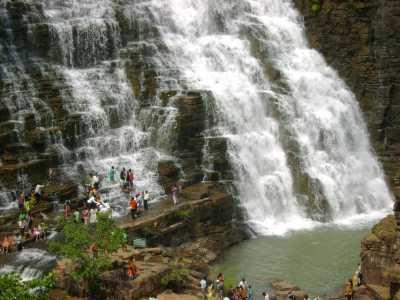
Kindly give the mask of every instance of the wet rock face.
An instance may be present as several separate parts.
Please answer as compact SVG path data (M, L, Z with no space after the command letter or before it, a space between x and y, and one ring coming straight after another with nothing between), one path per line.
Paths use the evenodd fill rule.
M296 5L304 16L306 30L310 44L322 53L330 65L334 67L356 95L362 109L369 128L374 147L380 157L386 172L392 178L398 176L400 172L400 133L400 85L398 79L398 75L400 71L400 33L396 28L400 28L400 2L396 0L381 1L377 0L366 1L358 0L354 1L350 0L341 1L329 0L320 1L322 5L314 10L308 0L294 0Z

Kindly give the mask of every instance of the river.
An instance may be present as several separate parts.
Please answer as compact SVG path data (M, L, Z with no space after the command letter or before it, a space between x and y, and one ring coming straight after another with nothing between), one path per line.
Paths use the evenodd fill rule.
M306 290L312 297L331 295L343 285L346 279L350 278L354 272L360 260L359 256L360 250L360 241L367 231L367 227L352 229L336 226L328 226L308 231L299 231L291 233L283 237L273 236L260 237L246 241L228 250L224 256L213 269L213 273L222 272L229 281L239 282L241 277L245 277L248 283L252 285L255 291L256 299L261 299L261 294L266 288L271 279L284 279Z

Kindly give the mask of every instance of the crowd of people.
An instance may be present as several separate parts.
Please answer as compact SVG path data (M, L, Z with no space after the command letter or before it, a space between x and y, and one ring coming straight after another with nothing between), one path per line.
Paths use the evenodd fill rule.
M29 193L23 192L18 193L17 199L16 199L18 207L17 227L15 231L17 233L10 233L4 236L3 237L0 242L0 253L7 254L14 250L22 250L24 241L29 240L35 241L43 239L46 239L47 224L43 222L35 225L34 218L35 218L34 209L42 200L42 191L45 185L37 184L30 189Z
M211 300L254 300L254 294L252 286L248 284L245 278L242 278L236 287L229 288L229 290L226 290L225 283L224 275L221 273L219 273L215 281L208 280L206 276L200 280L200 287L203 293L204 299Z

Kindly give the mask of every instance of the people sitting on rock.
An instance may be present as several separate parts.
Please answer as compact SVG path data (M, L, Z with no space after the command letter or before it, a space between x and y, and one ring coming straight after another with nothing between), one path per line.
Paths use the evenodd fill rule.
M11 252L12 244L12 240L10 236L6 235L3 239L1 245L1 249L2 253L7 254L9 254Z
M132 257L129 261L128 264L127 269L127 273L129 280L134 280L138 275L138 271L137 267L134 262Z
M97 205L97 203L95 194L91 192L91 193L88 200L87 199L87 203L90 208L98 206Z

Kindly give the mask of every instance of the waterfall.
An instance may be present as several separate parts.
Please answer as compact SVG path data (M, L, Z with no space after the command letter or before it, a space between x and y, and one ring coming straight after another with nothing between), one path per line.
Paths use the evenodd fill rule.
M104 174L111 166L132 168L138 176L138 190L148 189L156 198L164 193L158 182L157 164L162 158L179 162L176 144L176 119L179 114L175 99L192 89L207 96L206 113L212 114L204 132L203 165L204 181L222 177L213 168L222 151L209 155L209 150L216 144L227 149L230 167L227 181L232 178L241 204L245 209L250 226L260 234L283 234L290 230L310 228L321 222L350 223L380 215L390 209L392 197L384 181L384 175L371 147L366 126L354 95L318 52L310 48L305 37L302 19L290 0L42 0L39 5L14 6L13 1L5 0L0 3L0 59L0 110L6 112L0 116L0 129L6 133L7 141L19 153L5 163L18 166L33 160L46 163L55 157L67 179L79 181L82 170ZM107 201L111 202L117 216L126 213L126 200L118 184L105 181L102 191ZM12 195L6 189L0 193L0 211L14 207ZM32 149L31 139L45 136ZM9 150L0 145L0 153Z
M235 179L241 203L246 209L250 223L260 233L274 233L281 234L291 229L310 228L314 222L310 219L342 222L349 218L361 218L387 210L391 204L391 196L385 183L382 171L371 149L366 128L355 97L333 69L328 66L320 54L308 46L301 19L290 0L240 0L223 1L191 0L155 0L145 2L161 32L161 37L169 50L169 57L178 67L183 80L191 88L211 91L216 101L219 134L229 140L229 156L235 172Z

